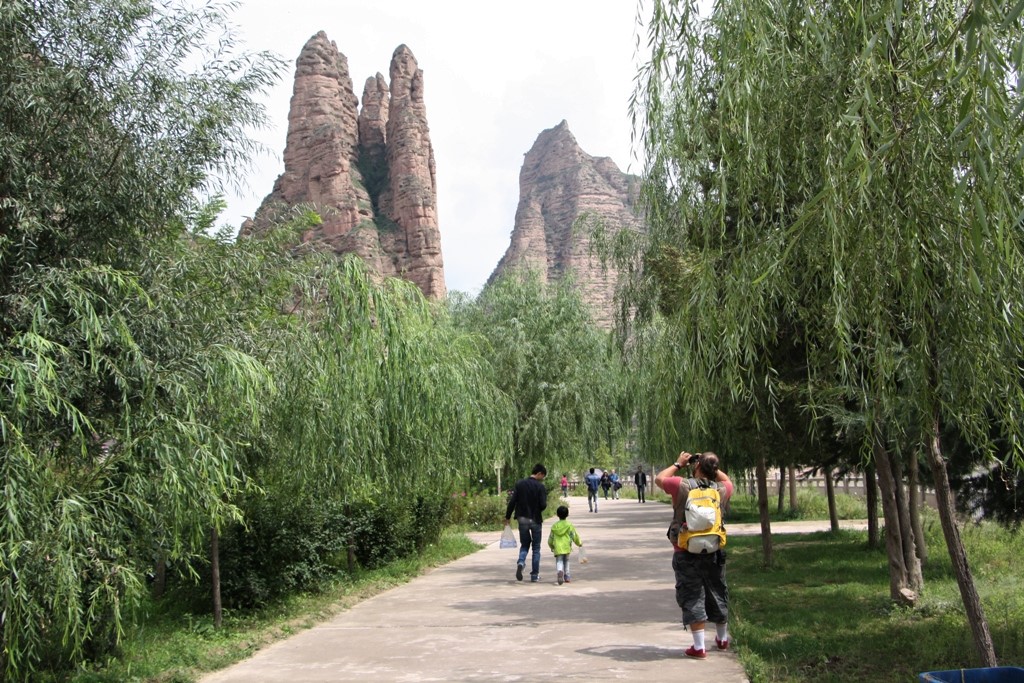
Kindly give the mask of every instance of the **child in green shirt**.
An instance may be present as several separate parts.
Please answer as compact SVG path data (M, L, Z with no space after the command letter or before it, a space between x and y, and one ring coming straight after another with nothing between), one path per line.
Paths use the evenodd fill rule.
M548 545L555 555L557 575L557 581L559 585L571 582L569 570L569 559L572 543L582 548L582 542L578 533L573 525L567 521L569 511L566 506L559 506L556 511L559 520L551 528L548 539Z

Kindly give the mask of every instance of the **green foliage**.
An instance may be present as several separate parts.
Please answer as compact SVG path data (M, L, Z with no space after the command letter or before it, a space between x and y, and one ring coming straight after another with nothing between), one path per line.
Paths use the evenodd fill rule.
M455 494L452 498L448 521L453 527L462 530L500 530L504 523L504 516L508 501L507 497L503 495L483 494L475 495Z
M412 525L408 528L412 531L415 550L421 551L438 541L448 524L449 514L451 507L451 499L439 491L430 491L420 495L416 495L412 507Z
M13 2L0 5L0 290L5 313L0 324L0 478L0 640L5 678L24 679L45 668L59 670L116 649L145 585L143 575L158 561L186 574L205 575L210 529L227 532L227 594L250 588L256 601L316 583L337 566L339 512L358 511L357 527L367 532L358 550L371 565L421 549L437 538L452 484L511 448L511 404L495 384L479 338L456 329L407 282L374 283L360 264L311 255L297 260L283 247L315 217L303 211L267 239L236 242L228 233L208 234L224 204L196 199L253 149L243 132L263 118L252 97L272 81L276 61L264 55L234 57L221 8L62 0L54 3Z
M361 565L368 568L379 568L394 560L411 555L415 549L417 541L417 533L411 506L387 506L374 501L367 501L352 508L346 530L357 539L356 555Z
M175 267L154 253L146 277L95 267L49 271L19 296L27 331L8 340L2 360L14 389L4 410L5 549L7 629L25 619L44 626L4 632L12 652L36 648L60 638L69 648L59 656L73 658L95 651L99 632L117 640L125 604L139 597L142 575L157 557L184 558L206 553L203 542L211 524L238 516L230 496L248 486L233 454L258 425L259 401L272 390L265 368L232 337L228 318L252 311L226 298L210 310L198 300L214 287L194 242L184 239L174 244ZM187 285L198 281L203 286L190 298ZM32 583L15 580L28 572L36 578ZM64 627L73 637L63 641Z
M416 497L403 501L388 499L382 501L366 500L359 503L347 503L306 498L287 500L259 498L246 505L246 525L235 525L222 539L222 594L226 605L234 609L249 609L303 591L318 589L325 581L348 571L348 549L351 544L359 568L376 569L422 550L439 539L449 499L436 493L432 498Z
M223 11L215 5L172 11L150 2L59 0L44 3L15 0L0 8L0 121L0 196L4 197L0 213L0 291L7 292L36 266L59 267L65 259L84 259L118 268L134 266L146 240L176 237L175 220L184 208L196 206L195 190L212 181L211 173L233 168L253 149L243 131L264 121L263 111L251 98L272 83L278 62L265 54L232 54L235 43L225 27Z
M998 0L908 5L900 0L828 3L725 0L700 17L695 3L655 2L649 44L652 50L633 103L647 157L643 195L651 226L650 239L635 259L631 292L647 335L638 334L640 359L651 358L659 374L647 377L647 409L663 435L680 425L712 433L724 414L725 435L759 447L748 426L783 441L804 408L828 440L849 440L847 415L860 413L863 450L930 451L936 487L948 494L941 443L942 429L954 429L969 446L1008 471L1024 469L1024 383L1020 382L1024 324L1017 303L1024 271L1024 145L1024 93L1018 88L1024 49L1024 19L1018 9ZM962 592L976 646L988 664L995 659L967 565L959 562ZM948 552L961 553L954 520L946 518Z
M1018 369L1024 326L1012 302L1018 299L1023 247L1020 229L1024 188L1021 91L1013 85L1020 71L1022 17L1006 4L988 0L965 7L953 1L909 8L897 0L866 8L856 3L838 3L823 10L812 3L753 4L736 0L700 16L692 4L656 2L650 30L651 59L644 69L633 105L648 158L643 194L652 229L632 287L636 307L652 321L652 344L641 347L668 381L700 399L685 406L687 421L703 427L727 403L740 403L762 425L797 382L799 402L827 415L855 404L883 423L907 424L912 440L932 417L956 426L976 449L993 454L993 433L1015 445L1011 457L1020 463L1022 391ZM679 390L668 388L653 397L661 414L673 416L682 401Z
M360 502L365 499L403 499L420 494L423 486L445 495L466 472L487 465L496 453L507 451L510 438L508 399L495 387L490 367L480 354L480 339L456 329L430 308L415 285L394 279L375 286L360 259L345 259L340 267L329 260L320 263L304 290L305 322L265 351L279 388L273 404L267 406L269 427L250 451L249 465L261 485Z
M1006 464L1009 447L1005 442L997 441L997 458L993 461L971 449L969 444L962 443L956 434L951 436L944 434L943 445L949 460L948 472L951 485L957 492L956 500L958 513L966 518L977 518L994 519L1007 526L1019 528L1024 519L1024 508L1019 503L1019 491L1024 489L1024 469L1016 469Z
M449 497L432 491L428 496L415 496L406 500L387 498L381 501L367 500L356 504L303 496L278 499L271 495L254 497L242 504L246 522L232 525L221 537L221 589L225 605L233 609L250 609L302 591L315 590L326 581L348 571L348 549L351 544L360 567L373 570L422 550L439 539L449 506ZM209 588L207 576L203 586L204 594Z
M490 366L479 356L477 339L456 330L430 309L417 288L400 280L374 285L360 260L313 259L306 262L307 276L300 282L301 320L261 337L265 360L276 381L277 391L264 406L266 427L246 450L245 469L252 481L273 496L273 504L242 507L246 517L266 518L266 524L235 529L241 549L235 564L247 574L255 596L282 571L297 576L294 586L274 585L274 591L306 587L338 568L337 552L352 543L360 566L377 567L415 552L436 539L446 516L448 493L465 473L490 462L494 453L508 448L508 402L490 380ZM292 536L286 546L301 549L302 544L311 544L302 557L285 553L272 562L264 550L280 533ZM303 500L302 506L320 506L321 512L289 514L286 499Z
M545 462L553 474L551 463L573 461L623 433L628 412L625 406L624 382L620 362L606 335L593 325L588 312L568 279L545 286L536 273L513 273L488 286L474 302L453 300L452 314L457 325L482 337L487 343L485 354L493 369L495 382L514 404L513 433L514 449L508 470L515 478L529 471L536 462Z
M54 658L94 656L118 640L119 632L99 628L123 623L123 613L109 613L142 592L141 576L158 557L205 575L198 561L210 525L228 519L222 573L226 599L241 604L263 603L287 591L307 588L337 571L339 551L353 538L360 563L373 567L410 554L435 541L444 522L451 483L507 445L507 401L489 380L489 367L478 354L476 341L433 316L417 290L403 283L374 286L359 261L292 260L275 240L230 242L188 236L151 255L146 269L144 306L125 297L112 308L130 313L93 326L132 334L127 347L137 358L138 368L120 357L111 386L140 397L127 406L120 400L91 421L110 442L82 438L90 466L82 472L64 466L58 478L44 468L52 462L76 463L74 449L54 450L53 459L26 459L29 475L49 474L50 480L18 480L8 458L8 481L22 492L4 502L35 513L18 522L35 541L22 546L41 554L16 556L39 582L12 582L17 598L45 610L86 600L82 626L94 622L76 654L58 653ZM37 659L52 650L53 635L22 630L14 646L34 649ZM38 310L55 311L78 290L62 279ZM64 382L73 369L87 379L88 371L65 361L43 378ZM24 410L52 435L61 428L50 412ZM101 369L115 365L106 359L118 348L108 344L93 353ZM65 595L51 587L61 579L90 592ZM44 382L29 378L24 386L60 396ZM78 334L79 326L56 325L50 334ZM78 533L70 523L80 519L93 524ZM108 534L117 544L108 550L98 533ZM74 501L59 487L76 487ZM41 553L63 560L48 565ZM53 499L67 519L53 514ZM402 468L412 476L393 477Z
M254 403L270 387L260 363L220 335L189 336L203 314L168 303L181 294L181 278L149 279L168 253L189 251L183 229L203 215L195 195L217 170L239 162L249 150L241 130L262 120L262 111L251 99L271 82L275 62L264 55L233 56L230 35L208 59L200 58L204 42L223 28L221 10L211 6L172 14L146 2L16 2L0 6L0 295L5 313L0 324L0 470L5 494L0 501L0 639L5 677L26 679L41 663L57 667L110 651L123 633L125 616L143 589L142 575L160 548L170 556L192 556L209 526L236 515L229 496L245 486L231 453L257 411ZM199 65L194 72L184 72L184 63Z
M312 589L344 568L347 543L347 521L341 506L335 502L289 497L283 500L268 496L255 497L244 505L245 524L235 523L221 535L221 588L224 605L231 609L244 609L263 605L291 594ZM202 585L204 595L209 588L207 580Z

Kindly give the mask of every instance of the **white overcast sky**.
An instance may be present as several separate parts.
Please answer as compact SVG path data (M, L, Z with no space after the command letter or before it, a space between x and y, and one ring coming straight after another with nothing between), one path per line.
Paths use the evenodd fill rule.
M254 212L281 172L295 60L307 39L322 29L348 59L356 95L361 97L364 80L380 71L387 78L391 55L398 44L408 45L424 73L424 98L437 169L439 220L447 288L476 294L508 247L518 199L518 177L524 156L541 132L565 119L583 150L593 156L610 156L623 171L640 172L632 147L628 103L646 42L644 29L637 24L637 0L519 0L515 2L468 0L242 0L230 18L247 50L271 50L290 64L264 102L272 125L255 136L274 153L258 159L244 175L248 188L227 197L228 209L221 221L236 227Z

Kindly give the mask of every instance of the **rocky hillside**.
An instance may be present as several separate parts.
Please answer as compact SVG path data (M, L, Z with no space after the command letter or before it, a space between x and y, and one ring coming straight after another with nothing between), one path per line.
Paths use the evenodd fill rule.
M641 230L642 224L634 209L636 177L623 173L610 158L592 157L580 148L566 122L562 121L558 126L542 132L526 156L520 174L520 196L509 247L489 281L512 269L529 268L537 271L548 282L572 273L585 301L589 303L596 322L604 328L610 328L614 318L614 294L618 272L603 267L598 256L591 253L591 240L586 225L598 219L610 229L625 227ZM576 220L585 217L578 227Z
M437 214L435 164L423 99L423 73L411 51L403 44L393 52L388 81L379 73L365 81L360 109L345 55L320 31L303 46L297 61L284 158L285 169L253 218L243 225L241 235L257 235L297 205L311 205L323 218L322 224L302 235L303 242L341 254L354 253L362 257L374 272L382 276L398 276L414 282L429 298L444 298L446 291Z

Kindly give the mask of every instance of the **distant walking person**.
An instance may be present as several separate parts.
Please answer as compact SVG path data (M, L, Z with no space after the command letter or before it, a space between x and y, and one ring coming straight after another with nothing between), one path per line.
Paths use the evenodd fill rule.
M595 473L595 468L591 467L588 474L584 477L587 490L589 512L598 513L598 492L600 485L601 477Z
M727 650L730 644L728 630L728 589L725 576L725 531L722 521L722 507L731 497L734 487L728 476L720 470L718 456L709 451L696 456L684 451L675 462L656 476L655 483L672 497L674 514L667 534L675 549L672 562L675 578L675 598L682 611L684 625L692 631L693 644L683 653L690 658L706 659L704 628L709 618L716 626L715 644L719 650ZM679 477L675 473L690 465L695 465L691 478Z
M550 530L548 544L555 556L556 563L557 581L559 585L571 582L569 567L569 561L572 543L575 543L578 547L582 547L582 542L576 529L567 519L570 510L564 505L558 507L556 511L559 521L554 524Z
M601 476L600 481L600 485L603 491L603 495L605 500L607 500L609 491L611 487L611 479L608 471L604 471Z
M539 582L541 540L543 517L543 512L547 504L547 490L543 483L546 476L546 469L542 463L534 466L531 476L518 481L514 487L508 503L505 515L505 523L508 527L514 510L518 523L521 543L517 565L516 579L522 581L527 554L532 550L531 582Z
M616 470L612 468L610 475L610 479L612 486L612 496L615 501L620 498L619 490L621 489L622 485L618 474Z
M562 493L562 497L564 498L568 496L568 489L569 483L566 474L563 474L560 481L560 485Z
M642 468L638 468L636 473L634 475L634 482L636 487L639 503L645 503L645 490L647 483L647 476Z

